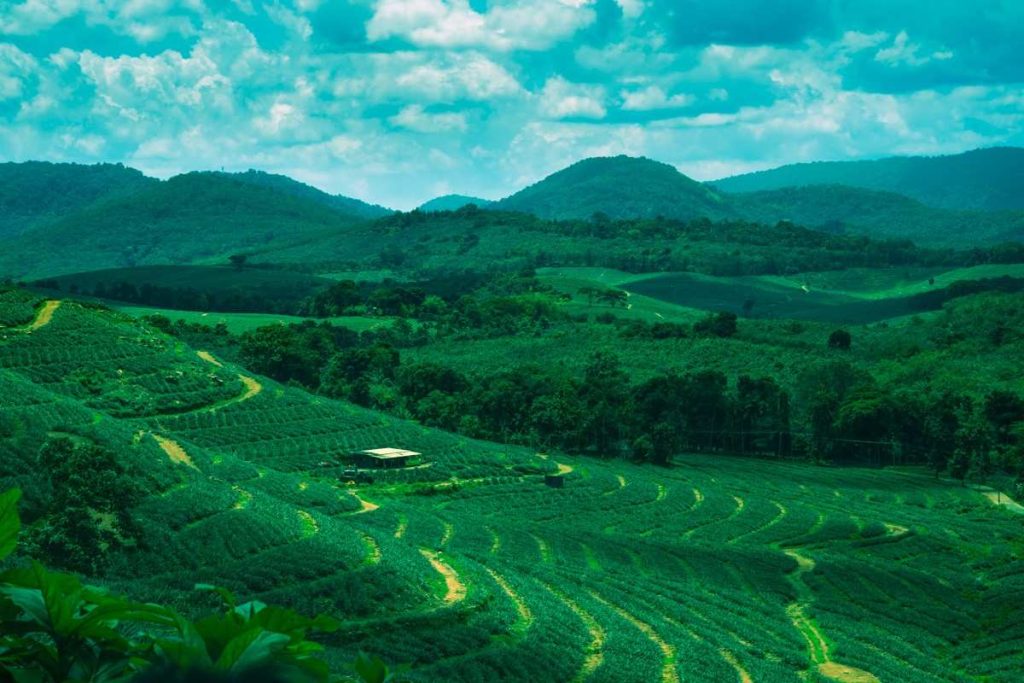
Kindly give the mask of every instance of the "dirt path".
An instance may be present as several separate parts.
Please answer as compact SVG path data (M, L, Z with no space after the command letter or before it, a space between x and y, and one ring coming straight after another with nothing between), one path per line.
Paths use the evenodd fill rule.
M374 511L379 509L379 505L360 497L357 491L354 490L349 492L360 504L360 509L353 514L360 514Z
M741 664L733 653L725 648L721 648L719 651L720 656L735 670L741 683L753 683L753 680L748 672Z
M570 465L556 462L557 470L557 475L565 475L570 473L574 471L574 467Z
M675 664L677 655L674 647L662 638L651 625L641 620L623 608L605 599L595 592L591 592L592 597L613 610L643 633L652 642L660 649L663 655L662 673L661 678L662 683L679 683L680 679Z
M550 586L545 587L569 608L583 623L592 640L587 648L583 664L573 679L573 683L581 683L591 676L603 662L603 648L606 638L606 632L593 616L567 595Z
M999 492L994 491L990 491L983 494L986 498L994 504L1001 506L1017 514L1024 514L1024 506L1014 500L1008 496Z
M394 538L399 539L403 538L407 530L408 526L408 518L404 515L399 516L399 522L394 534Z
M656 497L655 502L660 502L664 500L667 495L667 489L663 484L659 483L657 485L657 493Z
M433 568L444 577L446 588L446 594L443 599L445 605L452 605L464 600L468 592L466 587L452 567L443 561L438 553L429 550L421 547L420 552L430 563Z
M21 330L27 333L31 333L45 326L50 323L56 310L60 307L62 302L59 300L47 300L39 310L34 320Z
M367 549L367 557L363 564L370 565L375 565L380 563L382 559L382 551L378 542L373 537L366 533L362 533L362 537Z
M206 351L197 351L197 356L204 361L214 365L218 367L223 367L223 364L214 357L213 355Z
M237 485L233 485L232 489L238 496L238 497L232 507L235 510L243 510L247 508L253 499L253 494Z
M318 522L315 519L309 512L302 510L298 510L297 513L300 518L303 525L303 538L309 538L319 533L320 529Z
M537 544L541 560L544 563L551 563L551 552L550 547L547 541L534 534L530 533L531 536Z
M786 612L794 626L801 634L808 644L811 662L821 675L841 683L879 683L879 679L869 672L834 662L831 657L829 645L820 628L806 613L806 608L810 601L811 593L803 577L806 573L813 571L816 566L814 560L794 549L789 549L784 552L797 561L798 567L790 576L798 595L798 601L787 606Z
M183 464L198 471L198 469L191 458L187 453L177 442L154 433L152 436L171 461L176 463Z
M449 522L443 520L443 531L442 536L439 542L438 547L442 549L448 545L454 532L454 526Z
M521 635L529 629L533 622L534 618L532 613L522 598L512 587L504 577L489 567L485 567L486 571L490 574L492 578L511 600L515 606L518 615L516 623L512 625L511 630L518 635Z

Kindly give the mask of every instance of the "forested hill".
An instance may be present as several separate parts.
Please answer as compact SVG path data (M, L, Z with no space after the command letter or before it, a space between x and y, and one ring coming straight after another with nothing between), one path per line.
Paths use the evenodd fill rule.
M378 218L394 212L390 209L341 195L332 195L307 184L295 180L287 176L254 170L241 173L223 174L228 177L245 183L276 190L299 198L311 200L345 214L367 218Z
M810 185L728 195L737 212L747 220L770 224L782 220L825 231L869 235L877 239L909 239L921 245L936 246L967 246L1024 240L1024 210L989 211L938 209L897 193L839 185Z
M0 250L0 274L17 277L55 275L89 269L155 264L224 262L231 254L256 252L276 246L291 245L326 233L331 234L364 219L359 216L342 213L321 203L277 189L247 182L222 173L189 173L155 184L135 193L97 202L51 223L36 228L29 234L6 242Z
M653 218L658 216L687 220L700 217L719 219L735 216L728 205L716 191L687 177L670 165L643 158L618 156L585 159L551 175L536 183L494 204L494 208L531 213L544 218L555 219L589 218L595 214L604 214L612 218Z
M898 157L876 160L840 162L819 162L788 165L771 170L735 176L714 181L712 186L726 192L751 192L806 185L839 184L898 193L918 200L929 206L951 209L980 209L985 210L1024 209L1024 148L1003 147L975 150L956 155L932 157Z
M448 194L429 200L418 207L418 210L426 212L449 211L454 211L466 206L473 205L482 208L486 207L493 203L491 200L484 199L476 197L457 194Z
M0 163L0 237L22 234L41 224L82 208L102 199L127 196L136 191L149 187L158 182L133 169L117 164L86 165L42 162Z

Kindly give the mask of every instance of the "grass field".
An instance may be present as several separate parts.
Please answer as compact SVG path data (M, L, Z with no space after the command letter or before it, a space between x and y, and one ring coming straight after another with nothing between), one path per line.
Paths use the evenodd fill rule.
M0 333L0 409L18 428L0 434L0 486L24 487L28 510L47 495L32 459L40 441L55 431L102 443L115 451L145 483L146 496L135 512L148 543L113 556L106 584L145 599L197 610L203 603L192 589L196 582L220 584L245 597L338 616L344 627L326 639L330 661L340 666L361 650L411 665L410 681L548 680L611 681L1017 681L1022 670L1020 604L1024 581L1022 516L975 491L910 471L843 469L722 457L678 455L669 469L549 454L464 439L278 385L118 314L17 296L0 299L0 311L17 324ZM374 484L350 485L338 478L345 453L383 445L413 448L423 454L413 467L377 476ZM88 392L91 381L122 389L137 399L126 405ZM545 487L544 473L562 473L564 488Z
M915 296L947 287L957 281L1024 276L1024 265L1012 264L979 266L949 270L916 268L904 269L851 269L840 271L803 273L789 277L777 276L718 277L694 273L656 273L636 274L601 268L546 268L537 270L539 278L559 290L575 295L574 302L582 301L579 290L585 287L621 288L631 295L627 311L616 315L644 319L691 320L696 310L728 311L754 318L789 319L836 323L861 324L893 319L924 312Z
M188 323L196 323L209 326L224 324L232 334L240 334L259 327L278 324L295 324L300 323L307 318L297 316L257 313L230 313L216 312L206 313L151 307L131 306L112 304L115 309L134 317L143 317L153 315L163 315L173 321L182 320ZM340 327L346 327L358 332L374 329L389 325L393 322L395 318L381 317L347 316L318 319Z

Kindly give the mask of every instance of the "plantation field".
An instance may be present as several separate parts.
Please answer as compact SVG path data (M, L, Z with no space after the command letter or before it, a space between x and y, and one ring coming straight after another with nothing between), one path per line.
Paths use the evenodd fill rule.
M0 294L0 314L12 324L0 331L0 486L24 488L26 520L47 501L49 484L39 478L34 457L44 439L59 433L98 443L116 452L145 494L134 512L145 543L111 554L105 584L143 599L166 602L189 612L208 606L209 596L192 590L196 582L222 585L242 596L332 615L343 621L341 631L324 637L330 661L339 667L361 650L413 666L403 677L413 681L896 681L1018 681L1022 670L1024 571L1022 517L979 492L911 471L843 469L725 457L678 455L667 468L550 454L462 438L272 382L200 349L187 346L128 316L66 301ZM407 447L422 453L409 469L375 473L373 483L349 483L341 478L350 451L383 446ZM563 489L545 487L544 473L563 475Z
M923 295L934 293L959 281L1024 277L1024 265L1010 264L951 269L926 268L862 269L802 273L791 276L753 276L719 277L695 273L659 273L635 274L600 268L546 268L538 270L538 278L559 290L575 295L575 304L581 300L580 289L590 287L623 289L631 295L627 310L615 314L624 317L691 320L694 310L727 311L753 318L786 319L852 324L862 324L898 318L937 309L942 302L924 300Z
M280 314L246 313L202 312L138 306L114 305L114 308L128 315L139 318L152 315L164 315L172 321L183 320L187 323L192 323L210 326L225 325L231 334L240 334L262 326L282 324L299 324L307 318ZM385 317L340 316L317 319L317 322L327 322L338 327L346 327L358 332L386 327L393 322L395 318Z

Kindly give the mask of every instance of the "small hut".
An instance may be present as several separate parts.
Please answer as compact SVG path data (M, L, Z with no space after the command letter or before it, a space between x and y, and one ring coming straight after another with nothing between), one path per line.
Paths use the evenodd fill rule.
M384 469L405 467L412 458L422 454L409 450L394 448L378 448L359 451L354 454L357 462L361 467Z

